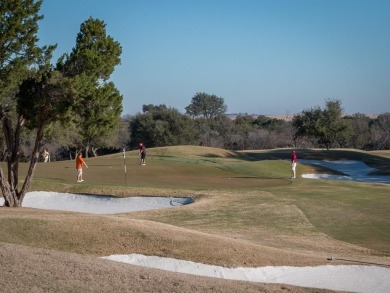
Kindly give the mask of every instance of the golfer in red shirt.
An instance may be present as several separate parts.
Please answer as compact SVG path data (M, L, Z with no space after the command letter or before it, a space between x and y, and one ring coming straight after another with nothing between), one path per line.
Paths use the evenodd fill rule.
M144 144L143 143L139 143L139 149L141 161L140 160L140 165L145 165L146 149Z
M292 173L292 178L295 179L296 177L296 171L297 157L296 152L293 150L291 153Z

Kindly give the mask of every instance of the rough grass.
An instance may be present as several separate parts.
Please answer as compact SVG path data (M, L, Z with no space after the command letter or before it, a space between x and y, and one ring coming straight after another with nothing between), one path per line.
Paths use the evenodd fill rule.
M194 204L183 207L114 215L100 215L21 208L0 208L0 283L19 292L104 292L183 292L187 291L226 292L279 292L285 290L293 292L313 292L313 290L286 286L260 285L193 277L113 263L95 258L112 254L138 253L171 257L230 267L245 266L288 265L297 266L328 264L327 257L331 255L342 258L390 264L390 202L388 185L299 179L290 181L289 150L279 150L252 152L232 152L211 148L178 146L148 150L147 166L139 166L137 152L127 152L125 161L121 154L86 159L89 167L85 172L85 183L76 183L74 162L70 161L38 165L31 190L42 190L120 196L192 196L195 200ZM389 160L377 154L349 151L337 151L299 150L299 157L322 159L356 159L362 156L367 164L381 166L385 173L389 165ZM324 172L322 168L299 165L298 172ZM23 282L16 282L17 275ZM27 166L21 165L22 173Z
M153 292L218 292L222 293L229 292L289 292L293 293L314 292L332 292L327 290L301 288L287 285L273 284L262 284L216 279L169 272L123 264L89 256L17 245L0 243L0 260L1 264L0 271L1 292L27 292L31 293L44 292Z

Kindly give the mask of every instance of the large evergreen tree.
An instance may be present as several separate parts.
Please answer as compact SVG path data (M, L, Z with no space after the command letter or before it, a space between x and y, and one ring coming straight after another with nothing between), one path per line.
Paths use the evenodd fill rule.
M37 160L42 129L38 129L34 150L31 156L29 171L21 189L18 188L18 175L20 139L24 124L45 125L42 104L43 88L38 84L30 91L26 91L26 83L34 84L36 79L43 80L39 76L43 76L48 69L47 60L51 58L51 53L55 46L39 48L37 42L38 21L43 18L38 14L42 1L24 0L1 0L0 6L0 118L6 149L5 159L7 163L7 175L0 166L0 185L5 201L5 206L20 206L31 181L32 176ZM33 97L29 103L32 108L30 112L23 111L23 99L28 95ZM24 81L23 87L22 95L18 95L18 87ZM36 110L39 119L31 119ZM35 69L31 67L32 63L38 65Z
M87 157L91 148L96 148L96 143L100 137L110 134L114 130L118 123L122 109L122 96L113 83L108 81L114 69L120 62L120 57L122 50L120 44L111 37L106 34L106 25L103 21L96 19L90 18L82 23L76 40L76 44L71 53L63 55L58 62L57 67L65 76L73 77L77 95L76 102L74 106L76 130L81 138L78 144L84 148Z
M38 27L37 21L43 17L37 15L42 1L16 0L1 0L0 5L1 20L0 27L0 117L6 149L7 175L0 167L0 187L5 200L4 206L14 207L21 206L25 194L29 188L42 146L45 130L53 123L60 121L67 121L66 117L72 117L76 116L88 119L88 125L95 123L100 125L102 129L109 129L116 120L121 110L122 97L112 84L106 81L114 68L114 64L119 63L120 46L109 37L105 36L104 22L97 20L90 19L83 23L76 48L70 55L63 58L58 62L57 69L51 66L52 52L56 46L51 46L40 48L36 45L37 39L36 35ZM27 175L19 190L18 168L20 156L20 138L24 127L36 130L35 140L30 159ZM85 102L92 100L88 117L85 112L76 112ZM67 115L72 109L73 115Z
M0 112L3 118L6 112L11 110L11 106L15 105L14 98L14 94L18 85L28 73L27 66L35 62L41 53L41 49L36 44L38 40L36 34L38 30L38 23L43 17L38 14L42 1L27 0L23 1L19 0L2 0L0 3L0 97L1 101L0 108Z
M86 153L87 158L91 148L94 155L95 155L102 137L106 136L114 130L118 124L122 110L122 96L112 83L107 83L95 89L88 98L83 98L83 105L77 108L75 112L79 114L76 119L77 123L76 129L79 134L81 141Z

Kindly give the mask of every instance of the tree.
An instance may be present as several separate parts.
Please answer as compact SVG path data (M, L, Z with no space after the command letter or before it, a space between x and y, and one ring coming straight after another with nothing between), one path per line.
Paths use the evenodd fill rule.
M233 123L234 127L233 132L234 135L231 137L235 140L232 143L231 148L234 149L241 149L241 150L250 148L250 145L253 140L250 143L250 137L252 137L252 133L255 131L255 127L254 123L255 119L252 115L239 115L234 119Z
M32 177L39 155L39 149L46 123L55 118L51 114L50 104L45 98L46 93L55 92L57 76L53 76L49 74L50 69L47 63L55 46L44 47L40 48L36 44L38 40L36 35L38 28L38 21L43 18L38 13L42 2L30 0L23 1L11 0L2 0L0 4L0 111L0 118L6 149L7 177L0 166L0 185L4 198L4 206L21 206L24 196L30 185ZM18 170L20 155L20 139L24 125L37 126L36 137L28 171L26 178L20 190L18 186ZM24 104L32 107L29 111L25 111ZM47 82L50 86L42 87ZM37 67L31 67L35 63Z
M234 135L234 141L231 147L233 149L260 149L291 146L292 140L292 127L290 123L281 119L272 118L262 115L255 117L252 115L238 115L234 120L234 127L233 131Z
M316 126L321 118L322 112L321 108L317 106L317 107L306 110L303 110L300 114L294 115L292 122L292 124L295 129L295 140L296 138L305 137L316 137L317 133Z
M41 52L41 48L35 46L38 39L36 35L38 28L38 23L36 23L44 17L38 14L42 1L37 1L29 0L25 1L9 0L2 0L0 3L0 83L1 110L3 114L14 104L13 97L17 89L18 85L28 73L27 67L36 61Z
M96 157L96 151L104 136L108 135L115 129L119 122L121 111L122 113L122 96L112 83L107 83L102 86L95 89L89 99L83 98L83 105L76 108L75 111L78 115L76 119L77 129L81 139L81 143L85 149L86 156L87 158L90 148Z
M7 159L8 173L8 180L6 180L1 168L0 175L1 184L6 206L21 206L25 194L29 188L37 162L38 162L45 129L49 124L63 119L72 104L72 95L70 89L70 81L62 76L59 72L49 70L42 72L38 71L31 77L23 81L16 96L16 111L18 119L14 130L11 124L4 123L3 127L8 153ZM20 191L18 188L18 167L20 156L19 152L20 142L20 138L23 126L36 130L35 140L26 177Z
M315 137L320 144L324 144L328 150L335 141L336 141L347 127L345 123L342 119L342 115L343 111L341 107L341 100L326 100L325 109L322 109L318 106L311 109L302 111L300 114L294 116L292 123L296 131L296 137L303 137L308 136Z
M103 81L107 81L114 70L115 66L120 63L120 57L122 50L120 44L111 37L106 35L106 24L98 19L90 18L80 25L80 31L77 36L76 41L76 45L70 54L64 54L59 60L57 64L59 70L67 76L75 77L76 76L82 76L84 82L89 79L93 83L101 80Z
M6 147L7 177L0 167L0 185L4 198L5 206L14 207L21 206L25 195L30 186L46 130L56 122L68 122L73 115L68 115L74 109L74 105L80 105L83 98L90 96L93 91L107 86L105 82L110 71L110 63L95 57L99 56L104 59L105 54L110 54L110 50L103 51L101 47L91 46L90 50L84 51L85 55L81 59L74 58L78 62L70 63L73 67L60 61L56 69L51 65L52 53L56 46L47 46L40 48L36 46L37 21L42 18L38 13L42 1L31 1L5 0L0 3L1 22L0 51L0 118ZM20 141L22 132L25 127L36 130L35 140L26 177L20 190L18 184L18 169L20 157ZM116 93L111 84L107 84L109 89Z
M318 133L317 136L319 139L320 143L324 143L327 149L329 149L333 142L337 141L343 134L347 127L342 118L343 114L343 110L341 106L341 100L333 100L331 99L326 101L325 109L322 112L320 120L318 121L317 128Z
M187 114L194 117L201 115L207 119L211 119L216 117L221 114L223 114L227 111L227 107L224 103L224 99L215 95L211 95L204 93L197 93L192 99L192 103L185 108Z
M130 137L131 139L130 130L130 121L132 120L132 116L130 115L126 115L122 117L121 118L117 127L117 130L115 134L116 136L116 140L115 138L116 143L122 150L128 146L130 145Z
M390 149L390 113L384 113L380 115L379 115L374 121L371 126L371 135L372 135L371 139L374 149L384 150L386 149Z
M349 143L348 147L359 149L363 149L367 147L370 143L371 134L370 129L370 124L372 120L364 114L356 113L350 116L344 117L345 122L349 125L350 133L349 139Z
M131 146L135 147L139 142L143 142L147 147L157 147L173 145L190 144L196 140L196 133L193 125L193 121L188 117L182 114L176 109L161 105L156 106L152 105L143 105L143 112L136 115L130 122Z
M39 153L44 143L44 137L48 128L55 122L66 123L70 115L70 110L74 101L72 88L70 79L62 76L60 72L52 70L48 70L41 74L39 74L35 77L24 80L21 85L17 97L17 111L25 120L25 126L31 130L35 130L35 143L32 156L30 162L37 162L39 158ZM28 176L33 174L33 170L29 170Z
M57 68L66 76L74 78L76 81L75 86L78 93L77 97L77 101L74 106L74 111L77 115L74 123L78 125L77 130L82 140L78 143L85 148L86 157L88 157L89 150L93 148L93 152L96 156L97 143L105 136L110 134L116 127L119 121L122 110L122 96L113 83L108 80L114 69L120 62L120 57L122 50L120 44L111 37L106 34L106 25L103 21L91 18L82 23L76 41L76 45L70 54L64 54L57 64Z

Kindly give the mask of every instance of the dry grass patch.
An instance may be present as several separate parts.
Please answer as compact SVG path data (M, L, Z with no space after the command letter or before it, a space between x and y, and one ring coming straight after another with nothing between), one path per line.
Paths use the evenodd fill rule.
M42 211L31 209L17 209L10 213L7 209L0 217L2 241L30 246L69 252L99 256L105 256L113 254L119 254L138 253L148 255L155 255L190 260L197 262L219 265L230 267L239 266L256 266L284 264L289 265L302 265L321 264L325 263L324 258L306 257L301 254L293 254L277 249L266 247L237 238L202 232L157 222L133 219L126 215L110 216L60 212Z
M124 264L89 256L28 247L14 244L0 243L0 280L2 292L38 293L43 292L146 292L234 292L289 292L293 293L316 292L332 292L327 290L307 288L276 284L263 284L217 279L170 272Z

